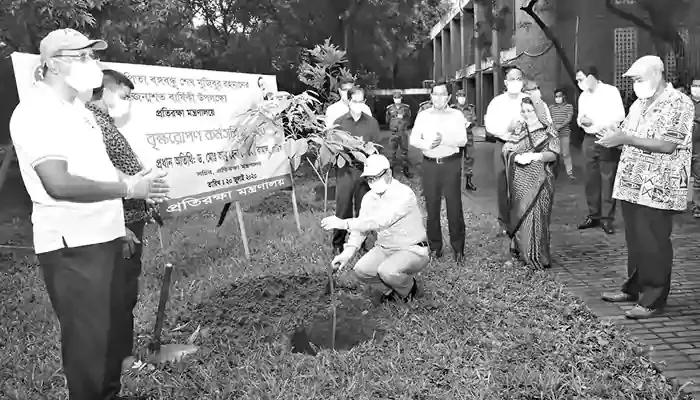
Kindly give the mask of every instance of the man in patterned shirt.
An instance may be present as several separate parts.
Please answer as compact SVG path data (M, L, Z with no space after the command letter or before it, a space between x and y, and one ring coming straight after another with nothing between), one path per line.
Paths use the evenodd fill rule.
M632 106L621 128L611 127L605 130L604 135L597 143L606 147L623 146L620 162L613 189L613 198L621 201L628 254L628 279L619 292L603 293L603 300L611 302L637 302L636 306L625 313L628 318L637 319L649 318L662 310L666 304L670 290L673 252L671 240L673 214L686 209L691 163L691 146L694 112L693 103L687 96L666 85L663 78L664 67L661 58L654 56L645 56L638 59L624 75L634 80L634 90L638 99Z
M106 68L103 72L103 81L101 87L94 89L92 100L85 106L93 113L102 132L104 141L109 158L116 169L129 176L133 176L143 169L141 164L132 148L115 124L115 119L121 119L127 116L130 110L129 96L134 87L133 82L123 74ZM125 288L126 300L122 324L129 329L122 330L124 337L119 339L123 346L121 355L124 360L131 356L133 348L133 327L134 323L133 310L137 302L138 294L138 281L142 268L141 260L143 231L146 223L150 218L149 209L145 201L136 199L124 199L123 204L125 217L126 235L123 246L123 262L121 266L125 271Z

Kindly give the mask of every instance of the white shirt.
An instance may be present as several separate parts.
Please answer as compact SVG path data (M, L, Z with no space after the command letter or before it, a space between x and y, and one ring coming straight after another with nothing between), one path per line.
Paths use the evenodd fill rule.
M10 133L14 144L23 181L33 203L32 221L35 253L40 254L68 247L76 247L107 242L125 236L124 215L121 199L90 203L77 203L56 200L47 193L34 167L46 160L62 160L68 162L68 170L71 174L98 181L119 182L119 177L107 154L101 131L92 113L79 100L69 103L61 99L47 86L40 83L26 99L22 100L13 112L10 122Z
M599 133L603 128L607 128L611 126L618 126L625 118L625 112L623 102L619 90L614 86L599 82L593 92L585 91L579 97L577 124L584 129L585 133L594 134ZM588 127L582 127L581 120L584 116L590 118L594 123Z
M465 146L467 142L466 120L462 112L456 109L448 107L439 111L433 107L418 113L409 140L410 145L421 150L424 156L431 158L443 158L459 152L459 148ZM442 142L434 149L430 148L432 143L438 133L442 134Z
M326 115L325 119L326 127L329 128L334 124L337 119L346 114L350 111L348 104L342 100L341 100L329 106L326 111ZM365 104L363 104L362 110L366 115L372 116L371 109Z
M530 96L525 93L519 93L518 96L514 97L507 93L502 93L492 99L487 108L486 114L484 117L484 123L486 131L492 135L502 140L507 140L510 134L509 128L513 122L520 121L524 121L521 114L522 106L522 100ZM551 113L546 105L542 108L545 112L548 122L552 123Z

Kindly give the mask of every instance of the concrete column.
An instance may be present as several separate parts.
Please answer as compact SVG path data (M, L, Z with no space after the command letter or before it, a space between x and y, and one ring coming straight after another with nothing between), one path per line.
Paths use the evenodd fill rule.
M469 56L468 58L469 50L469 40L468 31L469 27L467 23L468 15L462 11L460 18L460 38L461 46L460 44L461 51L461 55L460 64L462 68L466 68L469 64Z
M438 34L433 40L433 80L437 81L437 80L441 79L443 67L442 50L442 43L441 34Z
M474 14L473 28L474 36L474 62L476 70L475 74L476 94L476 101L477 119L479 124L483 124L483 119L486 109L483 99L483 75L480 71L482 58L480 46L476 45L479 39L478 22L480 21L481 7L477 2L473 2Z
M463 65L461 62L462 57L461 46L461 36L459 24L455 17L451 20L450 25L451 49L451 65L450 74L448 79L454 79L456 73Z
M443 67L441 77L441 79L446 80L449 75L451 67L451 60L450 56L451 48L450 34L448 29L442 29L442 63Z

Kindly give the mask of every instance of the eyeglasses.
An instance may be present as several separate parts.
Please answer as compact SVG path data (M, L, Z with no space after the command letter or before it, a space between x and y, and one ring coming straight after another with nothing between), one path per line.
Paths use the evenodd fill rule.
M94 53L82 52L84 53L76 54L63 54L54 56L54 58L72 58L77 59L81 62L94 61L99 61L99 56L98 56Z
M378 175L374 176L366 177L366 181L369 183L373 183L386 174L386 170L384 170Z

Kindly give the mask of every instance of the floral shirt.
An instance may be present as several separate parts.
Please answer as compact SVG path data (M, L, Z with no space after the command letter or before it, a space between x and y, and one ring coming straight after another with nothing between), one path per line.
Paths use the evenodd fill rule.
M92 104L89 104L85 106L93 113L102 132L104 141L109 158L116 169L129 176L133 176L143 169L135 153L130 145L114 123L114 119L108 114ZM129 224L149 219L149 213L147 204L144 200L132 199L124 199L123 203L125 218L125 223Z
M614 184L613 198L657 209L683 211L687 206L687 197L690 174L694 109L692 101L685 95L673 89L667 89L654 103L647 106L647 100L637 100L631 107L628 115L622 124L622 128L626 133L637 137L667 141L677 144L676 150L671 154L651 153L626 144L623 148Z

